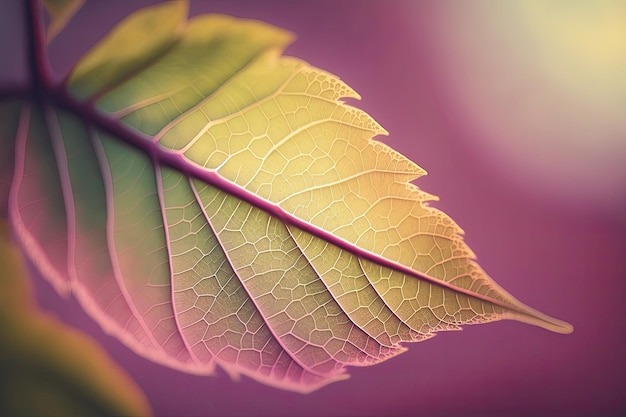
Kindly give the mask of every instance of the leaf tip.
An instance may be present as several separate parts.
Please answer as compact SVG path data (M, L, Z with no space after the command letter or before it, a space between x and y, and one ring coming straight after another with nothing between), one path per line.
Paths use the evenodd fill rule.
M567 322L560 320L556 319L552 319L553 325L549 330L551 330L557 333L564 334L569 334L573 333L574 329L573 325Z
M551 319L544 324L546 325L541 325L544 329L560 334L569 334L573 333L574 329L573 325L567 322L553 318L549 318Z
M547 315L524 305L525 310L526 310L524 314L517 315L513 318L518 321L537 326L555 333L562 334L571 334L574 330L573 325L569 323Z

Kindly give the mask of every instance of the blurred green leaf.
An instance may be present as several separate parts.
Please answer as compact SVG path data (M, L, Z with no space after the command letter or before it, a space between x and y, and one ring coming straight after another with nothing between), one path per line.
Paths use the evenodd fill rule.
M117 364L113 363L96 342L47 315L40 312L34 305L29 284L18 251L10 242L7 225L3 220L0 226L0 416L86 416L127 415L145 416L151 414L146 400L140 390Z

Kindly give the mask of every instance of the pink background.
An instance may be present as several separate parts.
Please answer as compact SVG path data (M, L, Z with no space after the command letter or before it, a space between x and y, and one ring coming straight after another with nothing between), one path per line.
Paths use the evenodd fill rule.
M624 171L602 171L603 157L612 158L625 147L606 149L588 132L593 155L584 149L573 154L565 141L547 148L527 148L524 155L517 153L523 125L509 137L498 137L498 152L484 140L489 134L489 124L476 125L471 103L490 109L489 95L468 96L472 81L464 66L488 64L490 59L507 71L506 62L528 59L523 50L508 49L509 56L491 54L488 48L467 51L467 56L458 57L458 50L476 23L471 11L460 18L451 3L400 1L236 1L193 2L191 14L217 12L263 20L295 32L299 38L286 52L341 77L364 97L359 104L391 133L382 139L430 172L417 185L441 198L435 205L452 216L466 232L466 240L478 256L480 264L501 285L524 303L575 325L574 334L563 336L511 321L465 327L463 332L443 333L424 343L410 345L409 352L375 367L349 369L352 379L324 387L309 396L280 391L245 378L236 383L222 372L217 377L198 377L180 373L139 358L118 342L102 333L97 325L85 316L73 299L61 300L46 282L36 279L37 296L41 306L66 322L79 327L95 337L141 386L157 415L251 416L611 416L626 415L626 364L621 343L626 333L624 298L626 287L626 216ZM61 74L120 18L143 2L89 2L50 48L52 65ZM549 125L568 129L567 121L587 121L582 113L559 118L538 118L531 133ZM544 87L533 90L533 78L524 87L541 99ZM556 175L581 164L578 176ZM626 136L617 126L618 143L626 143ZM510 26L504 22L501 34L504 38ZM534 169L533 161L549 162ZM505 118L509 109L498 106ZM520 90L513 90L514 104Z

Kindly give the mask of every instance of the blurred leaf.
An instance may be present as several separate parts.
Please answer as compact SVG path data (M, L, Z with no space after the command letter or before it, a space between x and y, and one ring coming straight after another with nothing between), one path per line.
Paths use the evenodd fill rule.
M140 390L120 368L110 360L98 344L76 331L41 313L34 307L28 283L18 252L9 241L7 225L3 220L0 224L0 272L0 350L0 416L46 416L131 415L144 416L150 414L146 400Z
M43 0L43 4L48 12L50 17L50 22L47 29L47 42L50 43L65 27L71 19L82 6L84 4L84 0Z
M459 329L460 325L511 318L567 334L571 326L525 306L499 287L476 263L454 220L427 204L435 198L410 183L425 173L420 167L372 137L387 133L371 117L341 100L360 97L341 80L298 59L280 56L293 35L264 23L213 14L186 20L186 2L170 2L137 11L119 24L76 65L66 84L44 90L45 101L5 104L19 120L6 135L16 148L9 203L11 226L30 260L60 293L73 292L87 312L108 331L144 357L187 372L211 374L218 364L235 377L242 373L273 386L305 393L346 377L345 367L376 364L405 351L404 342L425 340L438 331Z

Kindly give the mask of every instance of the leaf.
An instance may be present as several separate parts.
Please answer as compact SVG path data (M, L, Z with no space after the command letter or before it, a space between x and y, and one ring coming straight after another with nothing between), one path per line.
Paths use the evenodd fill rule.
M24 271L21 265L18 252L9 241L6 222L0 221L0 269L2 273L0 280L0 332L3 336L0 340L0 414L8 416L61 415L151 415L145 398L139 389L117 364L112 362L100 346L80 333L39 312L34 308Z
M50 15L50 23L47 30L46 37L47 43L49 43L61 32L71 19L78 11L84 3L84 0L43 0L43 4Z
M217 364L235 377L241 374L280 388L306 393L347 376L344 367L373 365L406 351L403 342L422 341L443 330L457 330L460 325L514 319L563 333L571 332L571 326L521 304L489 278L476 262L455 221L428 204L435 198L410 183L426 173L411 161L372 137L387 133L368 115L341 100L360 96L336 77L297 59L280 56L293 35L263 23L217 15L198 16L187 22L185 2L169 2L133 13L78 62L63 86L46 87L44 102L6 103L9 109L19 108L19 122L14 126L15 166L8 205L12 227L29 259L60 293L71 291L103 328L141 355L168 366L197 374L212 374Z

